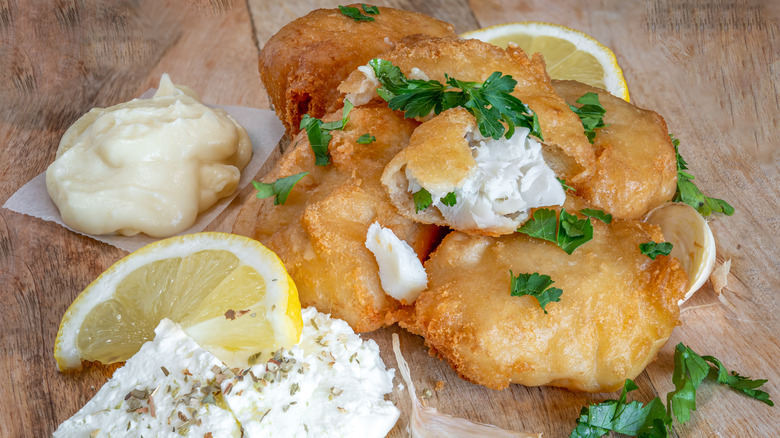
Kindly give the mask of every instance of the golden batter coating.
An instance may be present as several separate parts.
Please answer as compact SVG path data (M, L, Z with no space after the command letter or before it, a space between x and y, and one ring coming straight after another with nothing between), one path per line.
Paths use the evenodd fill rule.
M677 177L676 156L664 119L657 113L639 108L605 91L574 81L556 81L552 82L556 90L568 103L576 105L575 101L587 92L597 93L601 104L606 110L604 121L608 126L597 130L594 142L596 160L594 165L568 182L577 190L577 195L583 198L595 208L603 210L617 218L630 219L641 219L647 212L671 199L676 191Z
M379 14L370 16L376 20L358 22L344 15L337 9L318 9L287 24L266 43L261 52L259 62L260 76L277 114L291 135L298 133L301 117L306 114L319 118L342 107L342 98L336 88L351 72L377 55L393 48L403 37L414 34L427 34L433 36L455 35L452 25L422 14L393 8L379 7ZM351 6L360 7L360 3Z
M298 133L289 149L263 181L272 182L279 178L303 172L310 172L293 189L284 205L273 205L273 198L261 199L252 198L242 209L234 225L233 232L257 239L279 255L297 286L302 306L311 306L345 320L358 332L370 331L395 322L394 312L401 308L401 303L385 294L381 287L376 260L365 244L368 227L376 221L410 244L422 261L426 258L438 234L438 227L418 224L402 216L392 207L379 179L385 164L407 144L417 122L406 119L382 105L353 108L344 131L331 131L332 138L329 147L332 162L327 166L315 166L315 159L305 132ZM376 142L360 145L355 141L366 132L376 137ZM341 119L341 110L325 117L325 122Z
M429 278L429 288L415 301L416 319L403 318L401 324L422 335L434 354L447 361L462 378L495 389L504 389L512 382L530 386L549 385L590 392L616 391L627 378L635 378L654 357L678 323L679 310L677 301L684 295L688 279L678 260L662 255L653 260L639 252L638 245L649 240L662 241L663 236L657 227L635 221L616 220L608 225L596 220L594 224L594 238L569 255L552 243L520 234L491 238L454 232L447 236L425 265ZM510 296L510 269L515 273L539 273L551 276L554 286L563 290L560 301L547 304L545 313L534 296Z
M381 55L381 57L399 67L407 77L417 77L412 72L412 68L417 68L430 79L445 83L445 75L464 81L484 82L495 71L512 76L517 82L513 95L531 108L538 115L544 142L547 146L552 166L556 173L567 178L576 174L593 164L595 158L592 147L585 136L579 118L570 109L564 100L553 89L541 55L537 54L530 58L517 45L511 45L505 49L477 40L464 40L456 37L434 38L425 38L414 36L401 41L394 50ZM338 89L347 94L364 92L366 76L362 71L354 71Z

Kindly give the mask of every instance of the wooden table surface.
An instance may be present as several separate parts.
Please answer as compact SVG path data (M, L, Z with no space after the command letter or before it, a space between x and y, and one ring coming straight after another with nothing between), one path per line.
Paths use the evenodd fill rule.
M434 1L389 0L376 3L419 11L453 23L458 32L510 21L543 21L559 23L586 32L614 50L626 76L633 103L660 112L677 138L701 189L708 195L728 200L737 209L733 217L717 216L710 221L718 243L718 263L732 259L727 291L732 307L723 306L709 283L683 307L680 326L652 364L637 379L641 389L631 395L642 402L672 390L673 346L682 341L700 353L713 355L746 376L768 378L767 391L780 400L778 293L780 286L780 201L778 159L780 63L778 29L780 2L755 0L655 0L646 2L611 0L480 0ZM133 98L157 83L162 72L198 91L206 102L268 108L268 100L257 74L256 60L263 43L285 23L315 8L337 6L335 1L192 0L164 1L149 0L102 2L96 0L0 1L0 204L52 162L63 130L90 108L108 106ZM70 232L54 224L0 209L0 383L0 437L34 437L47 435L91 398L112 370L94 366L74 375L58 374L53 357L53 343L61 317L77 294L126 252ZM529 388L515 385L504 391L493 391L461 381L445 364L428 356L421 340L394 327L368 335L380 343L387 366L396 367L389 344L392 331L402 333L402 347L419 388L432 388L437 380L446 382L428 403L444 412L516 430L544 432L546 437L568 437L582 405L616 396L612 394L580 394L554 388ZM706 382L700 389L692 422L674 426L675 437L777 436L780 430L780 411L719 386ZM253 194L246 189L211 228L228 231L242 199ZM403 437L410 405L405 391L392 394L404 414L390 436Z

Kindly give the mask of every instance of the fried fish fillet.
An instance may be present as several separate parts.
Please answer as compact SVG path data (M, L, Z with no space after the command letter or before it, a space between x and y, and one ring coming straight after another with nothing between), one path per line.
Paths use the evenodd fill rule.
M445 36L454 35L452 25L418 13L379 6L379 14L369 15L375 20L357 22L341 13L338 9L318 9L287 24L266 43L261 52L259 62L260 76L278 115L291 135L298 133L301 118L305 113L318 118L341 107L342 99L336 88L351 72L377 55L393 48L396 42L409 35L416 34L425 34L433 36ZM358 3L354 7L361 8Z
M415 302L416 320L401 322L411 330L423 336L432 353L447 361L462 378L495 389L503 389L513 382L529 386L549 385L590 392L615 391L629 378L635 378L656 355L678 323L679 310L677 302L685 293L688 280L677 259L660 255L654 260L640 253L638 244L652 240L663 241L660 228L635 221L615 220L609 225L594 220L594 238L569 255L552 243L520 234L491 238L454 232L448 235L425 264L430 285ZM546 304L547 315L533 296L510 296L510 269L514 274L537 273L549 275L562 293L560 301Z
M493 236L512 233L528 218L532 208L563 205L566 195L555 174L544 160L541 144L530 137L528 128L518 128L510 139L485 138L480 135L475 117L463 108L452 108L425 122L414 131L409 145L391 160L382 175L382 182L396 208L404 215L420 222L444 225L459 231ZM431 194L431 205L423 210L417 209L413 194L422 189Z
M568 178L579 173L593 164L595 159L592 147L585 136L580 120L553 88L541 55L537 54L530 58L517 46L512 44L505 49L477 40L465 40L454 37L436 38L413 36L403 40L392 50L380 56L399 67L406 76L412 78L426 78L446 83L445 75L464 81L483 82L493 73L497 71L510 76L518 82L512 95L518 98L537 114L546 147L545 154L556 174ZM379 85L376 79L367 75L365 67L353 72L338 89L358 103L366 99L362 96L367 93L376 94L375 90Z
M603 210L617 218L638 219L654 208L670 200L676 191L677 178L676 155L664 119L655 112L639 108L605 91L574 81L562 81L554 80L553 87L570 105L587 92L597 93L601 104L605 109L604 121L607 126L596 130L594 145L596 157L595 164L567 182L576 189L576 193L595 208Z
M407 144L417 122L405 118L382 105L353 108L344 130L331 131L332 138L329 144L331 163L326 166L315 166L315 158L304 130L296 136L291 147L263 181L272 182L279 178L303 172L309 172L292 190L284 205L274 205L272 198L262 200L253 198L241 209L232 232L257 239L279 255L297 286L302 306L311 306L346 321L357 331L370 331L395 322L393 313L401 308L401 303L385 294L381 286L376 259L365 245L368 228L374 222L391 229L399 238L409 243L421 260L426 258L438 234L438 227L416 223L400 215L392 206L379 180L386 163ZM357 138L369 132L377 140L369 144L357 144ZM341 110L325 117L325 122L341 119Z

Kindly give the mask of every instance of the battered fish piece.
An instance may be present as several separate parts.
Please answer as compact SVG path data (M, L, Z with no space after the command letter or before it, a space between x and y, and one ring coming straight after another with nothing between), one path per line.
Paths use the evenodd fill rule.
M605 392L618 390L626 379L636 377L656 355L678 323L679 310L677 301L684 296L688 280L677 259L659 255L655 261L640 253L637 245L651 240L663 241L660 228L636 221L614 220L609 226L597 220L593 222L594 238L568 255L553 243L520 234L491 238L454 232L447 236L425 264L429 279L429 288L415 301L416 321L402 321L410 330L423 336L432 353L447 361L462 378L495 389L504 389L512 382L530 386L548 385L589 392ZM560 301L547 304L545 313L534 296L510 296L510 269L514 274L537 273L549 275L563 292Z
M672 199L676 190L677 180L676 155L664 119L655 112L639 108L605 91L574 81L556 81L552 83L556 90L568 103L579 106L574 102L587 92L597 93L601 104L606 110L604 121L608 126L596 130L594 145L596 157L595 164L567 182L576 189L576 193L595 208L603 210L617 218L638 219L654 208Z
M293 135L300 131L299 123L303 115L308 114L317 119L342 107L342 98L336 88L353 71L377 55L393 48L403 37L414 34L425 34L433 36L455 36L452 25L418 13L379 6L379 14L370 15L376 21L357 21L344 15L337 9L318 9L287 24L267 42L260 53L259 66L260 76L278 116L286 127L289 134ZM351 6L361 8L360 3Z
M344 131L331 131L332 138L329 144L331 163L327 166L315 166L315 158L304 130L295 137L291 147L263 180L267 182L302 172L309 172L292 190L284 205L273 205L273 198L261 200L253 198L241 209L232 232L257 239L279 255L297 286L301 303L347 321L356 331L367 332L395 322L395 312L402 308L401 303L387 295L381 286L376 259L365 245L368 228L374 221L392 230L399 238L409 243L421 260L426 259L439 232L436 226L418 224L400 215L392 206L379 180L382 171L389 160L407 144L417 122L405 119L382 104L352 109ZM366 132L377 139L371 144L359 144L355 141ZM343 115L338 111L325 117L324 121L336 121Z
M419 222L445 225L460 231L494 236L512 233L528 219L531 208L563 205L566 198L563 188L552 170L544 161L541 144L530 137L528 128L518 128L511 139L483 138L479 131L475 117L463 108L452 108L424 123L414 131L409 146L396 155L386 167L382 176L382 183L387 190L393 203L402 214ZM430 193L432 204L427 208L418 212L413 196L422 189Z
M445 83L445 75L464 81L484 82L492 73L498 71L513 78L517 83L513 95L518 98L537 114L541 127L545 149L545 157L557 175L569 178L590 167L595 161L593 149L584 134L582 125L577 115L571 111L566 102L554 91L541 54L535 54L531 59L518 46L511 44L505 49L477 40L463 40L456 37L428 38L413 36L402 40L395 49L379 56L399 67L408 78L430 79ZM367 100L365 96L374 97L379 85L370 67L362 67L350 75L338 88L356 105Z

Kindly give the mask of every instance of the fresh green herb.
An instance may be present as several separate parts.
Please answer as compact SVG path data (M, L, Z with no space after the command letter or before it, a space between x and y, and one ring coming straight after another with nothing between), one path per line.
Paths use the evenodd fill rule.
M590 218L586 219L580 219L562 209L557 221L554 209L537 209L533 214L532 218L524 223L517 231L533 237L554 242L570 255L577 247L592 239L593 235L593 230Z
M671 252L673 248L673 244L669 242L665 242L657 243L653 241L648 242L639 244L639 248L642 254L646 255L652 259L655 260L658 255L663 255L668 256Z
M358 144L368 144L372 143L376 141L376 137L372 136L369 132L360 136L357 141Z
M541 275L537 273L529 274L519 274L516 278L510 269L511 287L511 296L522 296L529 295L537 299L545 314L549 313L545 309L546 305L552 302L559 302L562 294L562 289L550 287L554 282L549 275Z
M380 13L377 7L372 5L362 4L361 5L363 10L368 14L377 15Z
M690 411L696 410L695 399L697 389L703 380L708 376L741 392L770 406L775 406L769 398L769 393L756 389L768 381L764 379L751 380L734 372L729 372L718 359L711 356L701 356L681 343L676 346L674 355L675 367L673 378L675 390L667 395L667 410L669 417L673 413L680 423L686 423L690 418ZM713 363L713 367L707 362Z
M284 205L294 185L309 172L301 172L301 173L278 179L272 183L265 183L254 181L251 182L257 191L256 197L262 199L274 196L274 205Z
M446 206L452 207L452 206L456 205L457 201L456 195L454 191L449 193L440 199L441 203L445 205Z
M567 254L571 254L579 246L589 241L593 238L593 228L590 218L584 219L580 219L575 215L567 213L563 208L560 213L557 239L557 243Z
M764 379L752 380L733 371L729 372L719 360L711 356L701 356L680 342L675 348L674 360L675 366L672 379L676 389L667 395L667 407L658 396L643 407L639 402L625 403L625 394L638 388L632 380L626 380L623 391L619 400L610 400L583 408L570 438L590 438L603 436L611 431L642 438L664 438L668 436L674 417L681 423L689 422L691 412L696 410L695 398L697 390L703 380L708 377L735 389L770 406L774 406L767 393L757 389L768 381Z
M724 200L705 196L697 186L693 182L694 176L688 172L687 163L679 152L679 140L669 134L675 149L676 155L678 179L677 185L677 189L672 201L677 202L683 202L697 209L698 212L704 216L708 216L713 212L723 213L729 216L734 214L734 208Z
M612 219L612 215L608 214L601 210L595 209L591 209L587 208L581 210L580 213L586 216L598 219L607 224L611 223Z
M606 111L600 103L598 94L592 92L588 92L575 101L583 106L578 108L572 105L568 105L574 113L578 115L584 128L586 136L591 144L593 144L597 129L607 126L603 120Z
M591 438L600 437L612 431L626 435L645 437L667 437L667 420L670 421L666 413L661 399L657 397L646 405L636 401L626 403L627 393L639 388L632 380L626 379L619 400L607 400L601 403L582 408L576 427L571 433L570 438Z
M430 193L424 188L422 188L418 191L413 193L413 200L415 204L415 213L419 213L419 212L428 208L432 203L432 197Z
M569 191L576 192L576 191L573 187L569 186L565 180L561 178L557 177L556 178L562 186L564 190L565 191Z
M346 16L353 19L356 22L365 21L370 22L375 20L374 18L366 15L363 15L358 8L349 6L345 6L339 5L338 7L341 13ZM375 12L370 12L366 9L366 5L363 5L363 10L370 14L379 14L378 10ZM376 9L376 7L369 6L369 8L373 8Z
M774 406L773 401L769 399L769 394L763 391L756 389L766 383L766 379L751 380L747 377L739 375L736 371L729 372L719 360L712 356L701 356L716 367L710 369L709 376L716 379L717 383L725 384L736 390L744 393L749 396L770 406Z
M446 85L434 80L407 79L398 67L388 61L380 59L373 59L368 63L372 66L378 81L383 85L377 91L393 110L403 110L406 118L423 117L433 112L438 114L447 109L458 107L466 108L476 119L482 136L497 139L502 137L511 138L517 126L528 128L531 134L543 140L537 115L511 93L517 83L511 76L496 72L492 73L483 83L462 81L447 76Z
M328 146L329 142L332 137L329 131L338 130L342 130L348 121L348 115L354 105L349 101L345 99L342 119L332 122L325 123L318 119L305 114L302 119L300 125L300 129L306 129L308 139L315 156L315 165L321 166L325 166L329 164L330 156L328 150Z
M557 244L556 236L557 226L557 222L556 211L549 209L538 209L534 211L532 218L524 223L517 231L528 235L532 237L550 241Z

